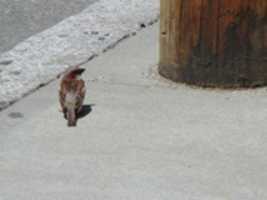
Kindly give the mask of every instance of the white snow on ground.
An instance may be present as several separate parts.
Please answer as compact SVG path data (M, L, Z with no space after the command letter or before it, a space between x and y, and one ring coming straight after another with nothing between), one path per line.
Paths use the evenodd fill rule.
M41 33L34 36L19 44L12 50L1 55L0 58L0 109L8 106L39 86L52 80L59 74L65 71L69 66L86 60L94 55L98 55L106 49L111 47L123 38L132 34L141 29L142 26L147 25L158 19L159 13L159 0L100 0L86 9L78 15L68 18L57 25Z

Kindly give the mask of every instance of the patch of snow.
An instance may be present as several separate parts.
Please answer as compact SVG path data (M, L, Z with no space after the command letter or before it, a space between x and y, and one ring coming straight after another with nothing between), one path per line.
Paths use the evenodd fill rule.
M133 34L142 28L158 19L159 15L159 0L100 0L89 7L77 15L68 18L51 28L45 31L31 37L4 54L0 55L0 110L6 107L40 86L52 80L59 74L63 72L70 66L87 60L93 56L97 55L106 50L113 47L117 42L130 35Z

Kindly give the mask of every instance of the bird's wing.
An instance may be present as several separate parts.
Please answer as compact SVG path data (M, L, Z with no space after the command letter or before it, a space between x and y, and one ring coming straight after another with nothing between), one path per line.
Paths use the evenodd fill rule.
M65 104L65 100L67 92L67 84L65 80L62 80L61 85L60 83L59 95L59 99L62 110L63 112L64 110Z
M77 110L81 110L85 96L86 90L85 84L83 80L77 80L77 99L76 106Z

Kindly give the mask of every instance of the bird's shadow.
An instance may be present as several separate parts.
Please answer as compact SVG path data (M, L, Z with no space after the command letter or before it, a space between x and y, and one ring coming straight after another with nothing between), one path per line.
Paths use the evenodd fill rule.
M93 109L91 108L95 106L95 104L87 104L89 105L84 105L82 106L82 110L78 113L77 113L76 117L77 115L77 120L81 119L85 117L91 113ZM64 118L67 119L67 114L68 113L64 112Z
M92 112L92 108L96 105L94 104L86 104L88 105L84 105L83 104L82 109L77 115L77 120L78 120L85 117L91 113Z
M84 105L83 104L82 109L78 114L77 112L76 118L77 116L76 121L74 126L78 126L77 125L78 120L85 117L91 113L92 111L92 107L96 106L94 105L96 104L87 104L89 105ZM67 121L67 116L65 111L64 113L64 117Z

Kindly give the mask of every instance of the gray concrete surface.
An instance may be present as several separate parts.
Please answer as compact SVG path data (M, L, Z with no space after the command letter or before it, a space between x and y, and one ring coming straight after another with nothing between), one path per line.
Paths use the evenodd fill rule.
M131 35L136 33L150 24L156 22L159 18L159 0L153 0L120 0L99 0L81 12L62 21L58 24L44 31L29 38L18 44L11 50L0 55L0 110L7 107L11 103L16 101L41 85L45 84L55 79L57 75L65 71L69 66L89 60L96 55L100 54L108 49L113 48L118 42Z
M33 0L29 0L25 1L21 0L0 0L0 54L5 51L11 49L14 45L23 40L31 36L52 26L67 17L76 14L97 0Z
M57 92L58 82L52 83L0 113L0 199L9 200L19 199L24 200L32 199L49 200L55 199L74 200L92 199L97 200L178 200L267 200L267 147L266 143L267 95L266 89L239 91L204 90L171 83L160 78L155 72L158 56L158 24L140 33L136 36L122 43L118 47L99 57L86 65L87 71L85 77L88 87L88 95L85 103L93 107L88 115L78 121L78 128L66 128L66 122L58 111Z

